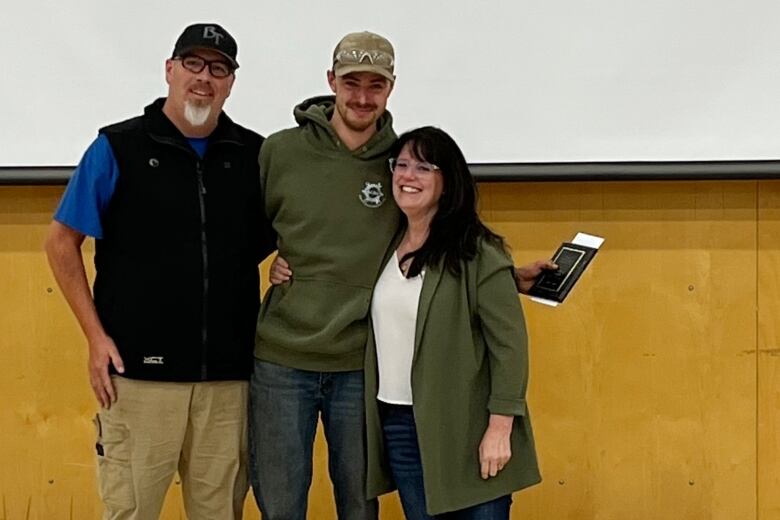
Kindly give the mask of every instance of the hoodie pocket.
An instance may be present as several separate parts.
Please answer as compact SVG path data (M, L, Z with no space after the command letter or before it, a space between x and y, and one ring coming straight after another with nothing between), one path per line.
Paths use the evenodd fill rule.
M259 339L273 345L301 352L308 352L334 355L350 352L364 348L366 339L367 317L372 289L367 287L313 279L295 279L289 283L274 287L263 305L258 331Z

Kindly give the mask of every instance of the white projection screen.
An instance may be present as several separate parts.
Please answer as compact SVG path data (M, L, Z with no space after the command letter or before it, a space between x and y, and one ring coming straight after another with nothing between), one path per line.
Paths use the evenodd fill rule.
M238 40L240 69L225 110L238 122L265 134L293 125L292 106L308 96L329 93L325 77L333 47L344 33L368 29L385 35L396 45L398 82L388 104L399 131L426 124L441 126L457 139L471 163L603 161L755 160L780 158L780 0L484 0L307 1L299 0L212 1L6 0L0 13L0 42L3 59L0 86L0 167L74 165L102 125L134 116L155 97L165 95L164 64L180 31L190 22L215 21L225 26Z

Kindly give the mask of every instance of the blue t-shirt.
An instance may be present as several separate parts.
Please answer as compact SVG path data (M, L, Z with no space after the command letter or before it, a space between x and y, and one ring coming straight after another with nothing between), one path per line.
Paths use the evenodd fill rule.
M204 138L187 138L191 146L196 152L200 158L204 157L208 142L208 137Z
M84 154L69 182L54 216L55 220L85 235L99 239L103 237L101 218L110 201L115 189L119 173L119 167L107 137L100 133ZM189 143L200 157L204 156L209 138L188 138Z
M86 235L102 239L103 233L101 218L113 194L119 174L119 168L107 137L101 133L87 149L68 183L66 190L54 215L55 220Z

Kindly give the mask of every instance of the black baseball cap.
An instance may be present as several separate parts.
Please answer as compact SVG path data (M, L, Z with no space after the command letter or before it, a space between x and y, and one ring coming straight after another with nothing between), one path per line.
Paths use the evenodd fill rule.
M214 23L199 23L188 26L182 33L177 40L173 49L172 58L180 57L195 49L207 49L215 51L226 57L234 68L238 68L239 66L236 60L237 54L237 44L234 38L223 28L219 25Z

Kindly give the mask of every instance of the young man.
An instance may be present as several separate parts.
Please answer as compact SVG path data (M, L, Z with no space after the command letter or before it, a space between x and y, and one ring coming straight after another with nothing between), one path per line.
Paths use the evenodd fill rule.
M169 95L147 106L142 116L102 128L75 171L51 225L46 248L53 272L89 343L89 381L102 408L96 416L98 481L107 519L156 519L175 471L180 473L186 511L190 519L241 519L247 486L245 470L248 385L256 315L259 305L258 263L273 247L262 218L257 160L262 137L232 122L222 110L235 79L237 44L230 34L217 24L195 24L184 29L164 67ZM86 235L96 237L94 300L90 293L80 248Z
M265 210L277 234L279 253L296 269L293 282L270 288L258 320L254 373L251 386L253 447L252 484L264 520L304 520L312 471L312 449L317 422L320 415L329 447L329 470L340 520L361 520L377 518L377 501L366 501L363 387L363 361L367 330L367 316L373 285L385 251L398 225L399 212L392 199L387 153L396 138L386 104L394 85L394 50L389 41L375 33L350 33L337 44L327 78L334 95L305 100L294 111L299 126L269 136L260 154Z

